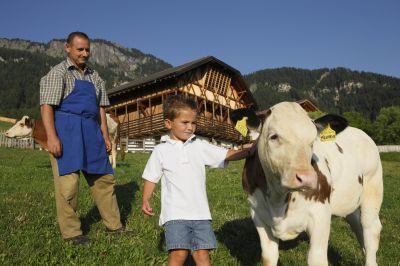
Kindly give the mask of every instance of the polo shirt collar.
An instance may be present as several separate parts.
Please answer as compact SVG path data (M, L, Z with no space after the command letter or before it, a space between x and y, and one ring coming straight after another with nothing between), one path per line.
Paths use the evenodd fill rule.
M192 142L196 139L196 135L193 134L189 139L184 142L184 144L181 140L176 140L172 139L168 136L167 140L165 141L167 142L174 145L174 144L181 143L184 145Z

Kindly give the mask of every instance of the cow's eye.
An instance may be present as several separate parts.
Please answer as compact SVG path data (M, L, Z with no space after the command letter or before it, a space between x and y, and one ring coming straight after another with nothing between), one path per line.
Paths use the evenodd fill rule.
M277 140L278 139L278 135L276 134L274 134L270 136L269 139L272 140Z
M24 124L20 123L22 124L19 124L20 127L24 127Z

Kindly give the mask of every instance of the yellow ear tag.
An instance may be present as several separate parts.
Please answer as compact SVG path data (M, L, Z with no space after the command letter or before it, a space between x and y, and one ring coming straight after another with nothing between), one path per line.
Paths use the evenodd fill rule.
M247 117L243 117L242 120L238 120L235 126L235 128L242 136L246 137L248 132L247 123L247 119L248 119Z
M320 133L320 140L323 141L332 141L336 139L336 132L332 129L331 128L329 122L328 124L324 130Z

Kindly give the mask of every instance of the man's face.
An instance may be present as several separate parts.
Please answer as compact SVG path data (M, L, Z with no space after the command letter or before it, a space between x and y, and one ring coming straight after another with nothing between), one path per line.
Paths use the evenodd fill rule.
M68 55L68 56L77 67L83 70L89 58L90 52L90 41L84 38L77 36L75 36L71 42L71 43L65 45L65 50L67 51Z
M193 109L185 108L187 109L182 109L177 117L172 120L166 119L165 122L166 127L170 130L170 135L171 139L178 140L180 140L184 142L190 138L194 133L196 128L196 123L197 115L196 111L192 110Z

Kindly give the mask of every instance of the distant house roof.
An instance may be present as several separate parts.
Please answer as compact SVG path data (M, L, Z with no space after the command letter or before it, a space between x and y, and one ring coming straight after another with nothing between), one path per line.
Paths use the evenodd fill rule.
M320 109L309 100L307 99L304 99L296 101L298 103L308 112L313 112L320 111Z
M303 109L307 112L311 112L320 111L318 107L311 102L311 101L307 99L304 99L296 101L296 103L300 104ZM258 111L257 110L256 115L261 116L266 114L269 110L269 108L264 110Z
M134 90L136 90L147 86L153 84L170 79L173 79L185 73L208 63L215 64L221 67L234 74L237 78L238 82L248 90L247 85L246 85L240 72L222 61L212 56L207 56L176 67L170 68L153 74L146 77L140 78L113 88L107 91L108 96L111 97ZM255 104L256 102L249 90L249 95L252 99Z

